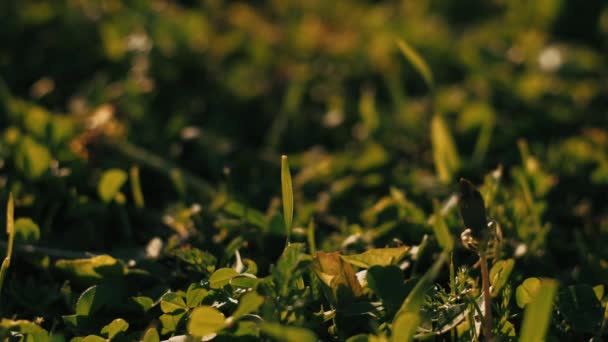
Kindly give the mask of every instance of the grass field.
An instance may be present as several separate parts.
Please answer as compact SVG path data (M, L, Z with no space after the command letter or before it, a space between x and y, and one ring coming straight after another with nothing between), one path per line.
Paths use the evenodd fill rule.
M467 0L371 1L89 0L0 1L0 216L7 221L0 238L0 259L6 255L0 273L0 339L11 341L280 341L568 341L600 341L607 338L608 220L608 6L603 0Z

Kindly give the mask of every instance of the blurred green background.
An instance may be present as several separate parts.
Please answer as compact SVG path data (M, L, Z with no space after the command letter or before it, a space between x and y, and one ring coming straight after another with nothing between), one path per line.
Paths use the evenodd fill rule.
M503 187L489 213L505 230L507 255L523 245L529 248L521 267L522 274L547 275L566 281L606 282L608 274L608 154L608 4L601 0L463 0L375 1L369 0L167 1L73 0L41 1L0 1L0 199L15 194L18 214L32 218L40 227L39 246L80 251L112 251L124 256L136 255L155 235L170 239L173 234L216 252L238 235L253 241L245 252L266 270L282 250L259 240L283 241L275 226L280 206L280 154L290 155L296 194L296 227L305 226L314 217L321 250L339 249L346 237L362 232L370 245L387 245L395 238L412 245L430 231L424 220L434 199L447 200L461 175L481 184L485 176L502 165ZM146 208L136 211L130 190L110 204L99 197L98 185L105 169L126 169L139 165ZM400 52L399 39L417 51L432 73L434 87L428 88L418 66ZM263 236L242 211L245 206L261 216ZM27 299L12 301L14 310L32 310ZM448 218L456 237L461 229L456 212ZM45 265L30 261L21 267L38 272ZM13 275L13 287L31 280ZM53 273L29 277L57 281ZM61 308L52 299L48 307Z

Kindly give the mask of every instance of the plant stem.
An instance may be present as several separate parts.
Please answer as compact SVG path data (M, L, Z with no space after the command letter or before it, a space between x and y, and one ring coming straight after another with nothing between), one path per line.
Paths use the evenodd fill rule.
M8 236L8 243L7 252L6 256L1 265L0 270L0 292L1 292L6 274L8 269L10 265L13 248L15 234L14 233L14 204L13 200L12 193L9 193L9 197L7 206L6 223L6 229Z
M482 280L482 290L484 302L484 308L485 314L483 318L482 327L483 334L486 341L490 341L492 336L492 331L491 333L492 325L491 298L490 294L489 283L489 276L487 260L485 253L481 252L479 255L480 259L481 272Z
M144 149L125 141L109 141L105 141L107 145L124 156L144 166L170 176L171 172L179 172L185 182L197 191L204 197L211 198L216 194L216 191L209 183L190 172L180 167L176 164Z

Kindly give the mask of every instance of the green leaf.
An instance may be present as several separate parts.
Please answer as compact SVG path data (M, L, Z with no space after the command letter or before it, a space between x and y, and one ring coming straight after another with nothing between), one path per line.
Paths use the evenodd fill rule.
M15 231L15 238L19 241L28 243L29 242L35 242L39 240L40 236L40 231L39 227L32 219L28 218L20 218L15 221L14 225Z
M4 335L5 329L12 332L18 332L26 336L22 341L29 342L45 342L49 341L49 336L47 331L38 325L32 322L25 320L12 320L4 318L0 320L0 335ZM12 341L13 339L6 336L2 336L7 341Z
M111 169L104 172L99 182L97 190L100 197L106 204L112 201L118 193L123 185L126 181L128 177L126 172L122 170L118 169Z
M453 250L454 243L452 235L450 233L444 218L441 212L441 208L439 202L435 201L433 202L434 208L433 222L432 224L433 230L439 244L444 251L449 252Z
M400 341L407 341L411 340L415 333L420 321L419 314L423 304L426 293L433 281L438 275L441 268L448 258L449 253L443 252L439 258L416 284L403 302L393 321L393 325L392 329L393 333L391 340L395 342Z
M263 323L260 327L261 331L265 334L280 342L314 342L318 341L317 336L311 331L307 329L299 327L288 326L284 326L277 323L271 323Z
M389 315L393 315L397 310L407 294L405 285L403 271L399 268L395 266L372 266L367 272L366 278L367 280L368 286L382 301Z
M29 136L24 136L17 149L15 157L15 166L17 170L23 174L29 179L35 179L39 178L48 170L51 160L51 156L49 151L45 146L38 143Z
M127 273L127 268L122 262L109 255L101 255L90 258L80 259L61 259L56 261L55 265L57 269L61 270L77 282L86 283L95 283L106 278L120 278Z
M192 283L189 287L186 293L186 301L188 308L193 308L201 304L204 298L208 295L209 291L208 291L201 285L197 283Z
M501 260L495 263L490 271L491 296L496 297L500 292L506 283L514 267L514 259L507 259L505 260Z
M540 289L541 285L541 280L535 277L531 277L524 280L521 285L518 286L516 290L516 299L517 305L521 308L523 308L534 299Z
M558 296L558 307L559 311L570 325L575 332L586 333L592 333L597 332L602 322L604 311L592 287L586 284L571 285L559 291Z
M177 311L174 313L168 314L164 314L159 317L159 319L162 325L161 334L163 335L175 332L180 323L184 316L185 318L186 312L184 311Z
M116 319L115 319L109 324L102 328L101 333L107 336L108 339L113 339L113 337L122 332L126 332L129 327L129 324L124 319L118 318Z
M157 329L152 327L147 330L146 331L142 339L142 342L160 342L160 337L158 333Z
M311 259L309 255L304 254L305 246L301 243L290 243L285 249L277 262L276 267L273 268L272 273L274 279L279 286L280 291L283 295L287 291L291 282L300 266L307 262Z
M170 313L186 311L188 308L185 302L183 297L178 293L174 292L168 292L161 297L160 306L163 313Z
M220 289L229 283L232 278L239 276L238 272L231 268L220 268L211 275L209 279L209 284L210 288L215 289Z
M395 342L402 341L410 341L415 334L418 327L420 323L420 315L415 312L404 312L395 316L395 319L393 320L391 341Z
M130 169L130 177L131 189L135 205L137 208L141 208L145 207L143 194L139 174L139 168L136 166L132 166Z
M108 289L108 287L95 285L91 287L84 291L78 299L76 305L76 315L81 316L88 316L93 314L96 312L108 302L110 301L111 293Z
M108 341L104 338L99 336L93 335L88 335L81 340L81 342L106 342Z
M387 248L371 249L359 254L351 255L341 255L341 258L345 261L353 265L363 268L369 268L373 266L386 266L395 264L405 256L410 249L408 246L399 246L401 247Z
M433 153L434 164L440 181L445 184L449 183L452 179L453 175L460 167L460 160L457 149L451 134L442 116L437 114L433 116L431 123L431 141Z
M544 341L549 324L552 312L553 302L558 286L556 281L548 279L543 279L540 284L540 288L537 295L533 299L527 306L525 310L520 338L520 342L533 342Z
M593 287L593 290L595 294L597 299L600 301L603 299L605 289L603 284L601 284Z
M283 155L281 158L281 182L283 205L283 209L285 224L287 235L288 242L290 238L292 225L294 200L293 199L293 191L291 175L287 156Z
M138 296L134 297L130 297L137 305L139 305L142 310L142 311L146 312L151 308L154 306L154 302L152 298L147 297L143 296Z
M223 210L227 213L236 216L240 218L246 222L255 226L261 229L265 229L266 225L266 222L264 214L257 210L246 206L238 202L232 201L223 206Z
M201 337L216 333L220 330L226 327L226 320L224 314L212 307L208 306L201 306L194 309L190 315L188 326L188 333L194 336Z
M248 314L255 311L262 305L264 301L264 297L255 292L251 291L244 294L239 300L239 304L237 308L233 313L232 318L236 320L244 315Z
M353 302L362 295L362 289L357 279L354 271L351 265L343 260L339 252L327 253L317 251L313 260L311 267L313 271L320 279L324 284L328 286L331 291L330 301L334 304L343 307Z
M237 287L243 288L252 289L256 287L260 281L261 280L256 277L250 275L244 274L233 278L230 281L230 285Z
M402 53L405 57L411 64L417 72L421 75L429 89L433 91L434 85L433 76L431 70L428 65L420 55L407 43L401 39L397 39L398 46Z

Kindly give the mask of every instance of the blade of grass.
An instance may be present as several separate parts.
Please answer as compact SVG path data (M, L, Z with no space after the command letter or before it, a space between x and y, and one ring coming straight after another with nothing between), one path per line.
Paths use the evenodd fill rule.
M309 246L309 250L311 254L315 254L316 252L316 248L315 231L316 227L314 222L315 221L311 219L307 231L307 238Z
M6 229L8 236L8 243L7 254L5 258L2 263L0 271L0 294L2 289L6 273L10 265L14 241L14 204L12 194L9 194L9 197L7 207L6 225Z
M553 305L553 300L557 291L558 285L555 280L547 279L543 280L539 291L534 299L527 306L524 315L520 339L521 342L533 342L545 340L546 333L550 322Z
M438 201L433 201L434 211L434 218L432 226L434 231L435 236L439 244L443 250L447 252L452 252L454 244L452 235L451 235L443 217L441 213L441 208Z
M433 153L434 164L439 178L441 182L446 183L450 182L455 171L459 169L460 165L460 160L458 152L452 136L442 116L437 114L433 116L431 123L431 141Z
M397 39L396 41L399 48L404 56L412 65L421 76L424 80L428 88L432 91L434 88L434 83L433 76L431 70L428 65L418 52L411 47L408 43L401 39Z
M104 142L107 146L112 148L124 156L144 166L162 173L171 178L177 173L182 178L184 182L190 186L201 195L206 198L213 198L217 193L216 189L204 180L190 172L178 166L174 163L148 151L142 148L125 141L112 141L108 138Z
M281 160L281 181L282 191L283 209L287 236L287 240L289 243L290 239L293 216L293 191L291 175L289 167L288 158L286 155L282 155Z
M393 334L391 340L396 342L399 341L411 341L420 322L420 310L424 302L426 292L438 274L448 257L448 252L443 252L438 259L417 283L404 301L400 309L395 315L392 328Z
M139 167L133 165L130 170L130 180L132 193L135 204L136 207L140 209L144 207L144 199L140 181L139 172Z

